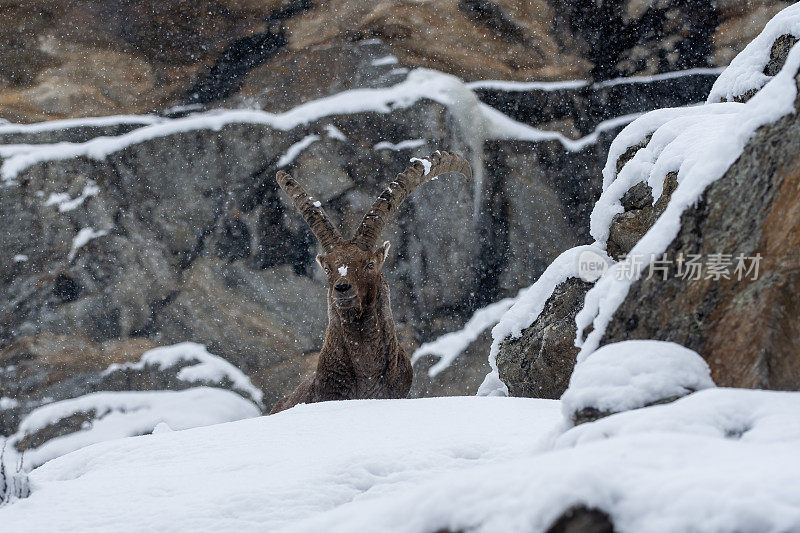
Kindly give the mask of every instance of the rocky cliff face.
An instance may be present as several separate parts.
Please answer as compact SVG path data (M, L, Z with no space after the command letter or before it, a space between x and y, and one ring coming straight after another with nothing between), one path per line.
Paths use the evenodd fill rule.
M721 386L793 389L800 387L796 340L800 323L793 295L798 287L796 256L798 225L798 143L800 98L794 104L795 112L758 129L723 177L711 184L697 203L685 211L680 219L680 230L665 252L665 272L635 280L602 336L601 345L629 339L655 339L672 341L699 352L710 366L713 379ZM558 397L564 390L578 351L572 342L576 335L575 316L583 306L588 284L572 279L562 284L549 299L544 312L518 339L506 339L497 358L500 375L512 395ZM676 173L664 175L663 195L654 204L652 190L644 182L634 186L621 198L624 211L613 218L606 247L613 259L622 259L661 216L677 185ZM699 276L686 278L687 262L692 258L715 258L731 262L729 274L718 276L704 272ZM776 40L763 74L773 76L784 66L789 46L797 40L783 35ZM748 264L746 275L734 275L733 270L738 256L761 259ZM618 171L647 141L632 148L617 162ZM747 102L758 90L751 90L731 99Z
M3 247L13 252L3 256L3 308L0 329L9 379L30 374L32 383L48 380L34 369L44 361L23 347L48 333L94 346L90 372L99 372L115 360L105 358L102 343L138 340L161 345L193 339L244 369L265 392L267 407L312 367L325 327L325 290L314 262L315 244L309 231L286 204L273 181L274 172L297 143L312 141L285 164L320 199L344 231L352 231L384 182L404 167L409 157L444 147L471 155L484 176L471 185L447 178L427 185L406 204L384 235L393 242L388 274L402 340L411 348L439 333L458 328L475 307L513 293L533 280L557 254L584 239L589 208L600 190L599 171L611 138L629 119L617 120L613 108L593 117L597 131L574 142L559 132L525 130L540 140L492 138L475 119L477 112L425 100L386 112L335 113L286 130L236 119L218 129L184 127L182 121L213 120L214 114L175 118L148 116L62 125L0 128L10 164L15 152L36 149L45 154L68 141L77 149L122 141L125 147L98 158L67 156L29 166L0 190ZM614 82L626 111L643 111L665 103L694 103L716 74L702 73L658 79ZM413 395L473 393L485 372L486 336L460 362L431 381L425 374L431 358L421 360ZM404 82L406 72L391 73L381 59L393 56L383 44L373 42L328 48L325 52L361 75L375 91ZM584 85L561 92L577 103L564 115L550 107L534 115L515 110L520 127L563 125L561 129L580 136L570 125L585 113L587 98L607 99L609 87ZM506 102L540 98L543 90L514 86L502 89L475 88L475 93L455 81L460 100L479 107L478 95L505 111L512 111ZM24 391L32 405L52 396L45 386ZM149 136L160 128L174 128L174 132ZM4 389L1 394L17 397L24 392ZM54 398L71 395L66 389Z
M792 296L798 288L796 253L800 228L796 214L800 204L797 194L800 171L798 156L800 124L795 114L759 131L737 162L730 168L725 177L710 188L698 206L682 216L680 233L667 251L668 257L708 257L713 254L761 258L757 280L754 272L740 280L737 276L686 283L677 276L677 264L666 281L655 278L642 280L636 283L607 330L603 341L649 338L671 340L702 353L711 366L713 379L721 386L781 389L796 389L800 384L800 370L796 340L800 331L796 301Z
M387 270L402 341L412 349L423 341L462 325L473 309L528 286L560 252L588 239L588 213L601 188L600 171L612 138L637 112L702 101L717 73L712 68L645 78L595 81L617 75L719 65L725 48L738 49L747 39L715 42L726 23L748 35L751 13L776 11L783 2L731 5L701 32L711 47L695 58L622 64L656 36L694 35L693 25L666 23L678 16L677 3L667 3L657 13L628 6L624 24L639 24L612 60L588 59L586 39L574 26L603 23L587 5L467 2L345 3L337 7L307 2L235 3L116 3L114 9L97 2L15 4L3 12L3 27L17 54L1 77L0 115L13 121L160 110L158 114L23 127L0 125L0 155L6 164L37 145L47 152L78 151L24 167L0 188L0 300L0 396L22 400L8 420L39 404L107 388L99 374L110 364L136 360L151 346L193 340L242 368L264 392L267 408L311 368L325 329L325 288L314 264L315 244L309 231L287 205L272 179L281 165L307 185L345 232L352 231L382 185L413 157L443 148L468 154L480 172L472 185L448 178L427 185L408 201L383 236L394 243ZM183 127L182 117L216 121L212 107L264 107L274 112L298 113L298 105L354 89L379 90L402 84L414 65L434 66L470 78L547 79L586 77L583 81L560 84L455 84L453 104L422 98L376 111L337 110L284 128L248 119L228 120L209 127ZM431 380L424 373L434 360L427 356L419 362L413 395L473 393L485 373L486 333L458 362ZM517 121L507 130L476 118L483 102ZM100 20L81 35L69 30L88 20ZM133 139L118 150L103 151L115 139ZM569 21L551 21L552 12L566 9ZM566 333L546 330L544 337L564 340Z
M300 0L245 1L209 0L189 3L174 0L137 2L127 1L40 2L4 2L0 20L0 116L14 121L155 111L182 104L205 104L232 99L267 100L269 108L278 108L281 90L269 81L277 76L312 82L294 84L291 93L309 98L330 83L312 83L317 78L337 78L340 85L370 83L351 74L346 64L320 68L329 45L380 38L405 65L434 68L468 79L548 80L590 78L596 80L726 64L786 2L779 0L696 2L681 0L646 2L631 0L598 3L582 0L432 0L423 2L377 0L322 3Z

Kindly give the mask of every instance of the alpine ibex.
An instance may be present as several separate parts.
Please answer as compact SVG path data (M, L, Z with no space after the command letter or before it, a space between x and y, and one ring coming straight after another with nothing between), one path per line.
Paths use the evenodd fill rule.
M316 259L327 275L328 287L328 325L315 372L272 408L274 414L298 404L334 400L380 398L402 398L407 395L412 383L413 371L407 354L397 339L390 304L389 287L381 272L390 246L388 241L373 250L386 222L414 189L432 178L450 172L458 172L471 180L471 170L466 160L458 155L438 151L428 160L418 159L385 188L363 219L353 238L347 242L333 225L318 201L314 201L298 183L282 170L277 173L276 180L308 224L325 253Z

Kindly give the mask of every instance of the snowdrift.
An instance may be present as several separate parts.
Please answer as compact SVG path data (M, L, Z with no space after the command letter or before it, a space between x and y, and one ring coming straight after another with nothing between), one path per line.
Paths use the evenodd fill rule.
M800 394L742 390L709 389L672 403L630 411L564 431L558 400L468 397L407 400L334 402L300 406L277 415L212 426L100 443L52 461L30 474L31 496L0 508L0 521L8 531L293 531L388 531L428 533L440 530L490 532L542 532L567 509L577 504L607 512L618 531L788 531L800 528L800 466L795 456L800 440Z

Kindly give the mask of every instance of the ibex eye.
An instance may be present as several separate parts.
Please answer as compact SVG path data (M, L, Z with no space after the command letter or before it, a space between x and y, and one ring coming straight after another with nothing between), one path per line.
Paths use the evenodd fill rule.
M373 270L375 266L373 261L367 264L367 269L372 270Z

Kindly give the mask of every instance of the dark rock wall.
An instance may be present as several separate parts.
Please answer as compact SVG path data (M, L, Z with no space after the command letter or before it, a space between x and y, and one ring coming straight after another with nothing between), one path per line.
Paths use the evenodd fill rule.
M652 74L699 66L723 66L763 27L764 22L790 2L780 0L736 0L724 2L677 0L646 2L639 0L436 0L422 3L410 0L345 0L333 3L302 0L239 1L225 0L178 1L80 0L65 2L29 0L4 2L0 20L0 117L16 121L154 111L185 103L211 104L241 95L257 99L281 86L262 82L275 75L312 50L379 37L405 65L434 68L468 79L554 80L591 78L595 81L636 74ZM304 66L334 78L348 79L349 74L331 63Z

